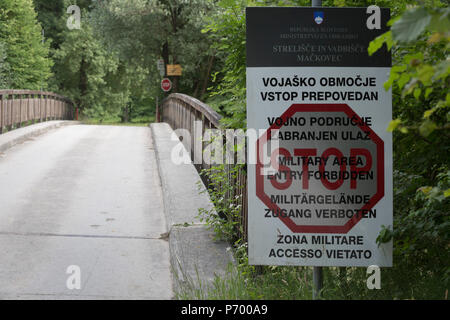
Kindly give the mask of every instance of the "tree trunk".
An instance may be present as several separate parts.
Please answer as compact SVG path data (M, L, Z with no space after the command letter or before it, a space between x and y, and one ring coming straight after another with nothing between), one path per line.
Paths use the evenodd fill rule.
M121 122L123 123L127 123L129 120L129 107L127 104L123 110L123 112L121 118Z
M215 58L215 56L211 56L209 60L207 71L205 76L204 81L201 92L199 97L201 98L206 92L208 84L210 80L210 77L212 68Z
M169 65L169 48L167 40L163 45L162 50L162 57L164 61L164 77L167 76L167 69L166 67L168 63Z
M80 97L78 103L80 109L82 110L85 108L84 97L85 97L87 93L88 84L87 73L86 75L87 64L84 57L83 56L80 65L80 73L79 82L78 89L79 87Z

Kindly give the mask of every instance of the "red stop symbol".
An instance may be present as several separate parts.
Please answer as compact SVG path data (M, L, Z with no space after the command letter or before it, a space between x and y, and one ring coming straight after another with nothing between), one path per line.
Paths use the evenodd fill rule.
M166 92L170 91L172 87L172 84L170 80L171 79L165 78L161 81L161 89L165 92Z
M256 195L267 206L264 216L279 218L293 233L347 233L364 217L375 212L373 208L384 195L384 142L370 127L366 121L362 119L346 104L293 104L278 118L272 119L269 129L257 140Z

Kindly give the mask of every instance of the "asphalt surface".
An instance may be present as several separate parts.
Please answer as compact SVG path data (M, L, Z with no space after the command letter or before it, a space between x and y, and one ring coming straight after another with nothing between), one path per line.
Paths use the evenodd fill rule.
M74 125L53 130L0 153L0 299L173 299L172 280L170 266L169 244L164 234L167 232L160 181L149 127L101 126ZM79 279L80 289L75 285ZM73 271L79 267L80 273Z

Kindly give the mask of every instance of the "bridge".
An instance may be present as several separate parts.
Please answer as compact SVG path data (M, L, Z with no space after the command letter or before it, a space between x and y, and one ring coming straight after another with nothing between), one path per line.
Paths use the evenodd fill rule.
M210 128L218 128L220 116L202 102L183 94L173 94L164 100L160 107L162 122L145 127L94 125L86 125L74 120L78 116L74 103L62 96L48 92L16 90L2 90L0 94L0 250L0 299L174 299L184 286L209 285L216 274L225 274L227 266L232 260L227 243L213 240L212 234L198 217L198 209L214 210L208 194L199 192L197 184L205 189L197 171L210 166L204 163L194 165L190 163L178 165L171 161L171 152L180 142L173 130L183 129L193 132L195 121L202 121L201 133ZM245 226L246 206L245 194L228 192L226 196L237 200L243 208L242 222ZM228 174L233 183L245 186L246 178L245 171L236 175ZM197 146L192 133L192 146ZM198 150L194 147L190 157Z

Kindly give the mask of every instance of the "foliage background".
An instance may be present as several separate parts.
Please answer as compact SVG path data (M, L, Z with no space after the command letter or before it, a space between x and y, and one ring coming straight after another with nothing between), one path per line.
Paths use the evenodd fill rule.
M0 89L40 89L58 92L73 99L81 109L84 116L96 122L150 122L154 116L156 101L165 98L160 89L160 76L156 68L156 60L162 58L168 63L180 63L183 68L183 77L172 78L176 90L206 101L223 116L223 127L246 128L245 83L245 6L310 6L310 0L120 0L97 1L83 0L0 0ZM380 233L379 242L394 240L394 267L382 271L382 290L368 291L365 285L366 276L362 268L326 268L324 298L387 298L391 299L444 298L448 293L450 278L450 223L449 219L450 175L449 152L450 124L449 64L450 17L448 0L366 0L323 0L323 6L368 6L373 4L391 8L391 31L373 41L370 53L386 44L392 51L393 65L390 79L385 86L393 91L393 120L386 129L394 133L394 226L388 226ZM236 241L236 254L239 259L239 268L230 274L230 279L217 279L216 298L308 298L311 287L310 270L306 268L267 267L262 269L249 266L246 260L246 244L232 232L235 223L204 215L219 233ZM70 15L66 10L73 3L81 8L81 30L69 30L65 24ZM239 207L226 212L227 204L221 203L220 190L215 198L226 215L233 217L239 214ZM219 181L224 177L212 170L209 178ZM296 287L296 279L303 284Z

